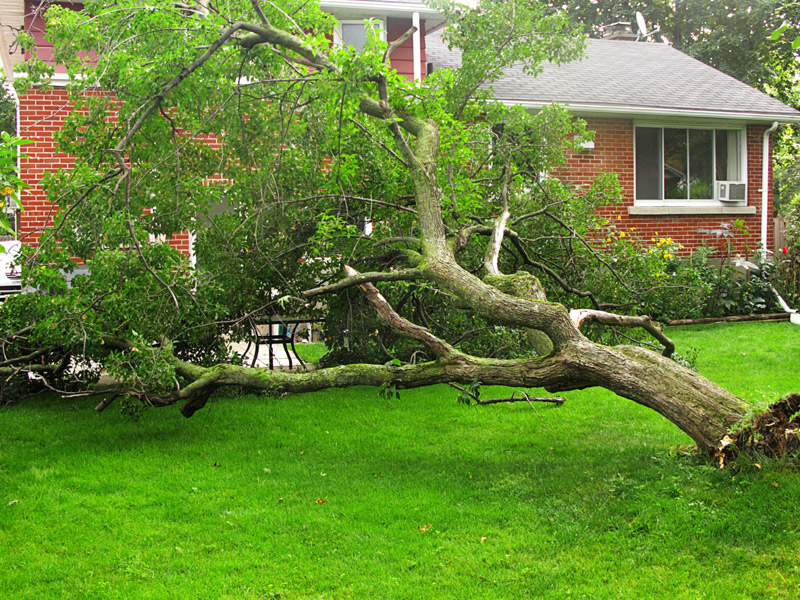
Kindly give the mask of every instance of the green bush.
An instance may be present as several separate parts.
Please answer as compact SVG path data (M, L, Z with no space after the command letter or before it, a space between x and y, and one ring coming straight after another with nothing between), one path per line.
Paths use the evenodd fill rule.
M703 246L687 255L682 246L669 237L653 237L648 240L637 235L636 228L618 229L613 222L607 221L596 246L601 255L599 260L587 264L585 279L599 301L619 312L646 314L658 320L664 320L765 313L777 310L777 298L772 288L781 277L785 277L781 262L763 261L757 257L751 261L748 257L734 256L731 250L736 235L750 236L741 223L722 223L719 228L703 231L719 240L715 247Z
M775 286L790 306L796 307L800 302L800 201L796 201L790 205L786 212L785 245L779 249L776 259Z

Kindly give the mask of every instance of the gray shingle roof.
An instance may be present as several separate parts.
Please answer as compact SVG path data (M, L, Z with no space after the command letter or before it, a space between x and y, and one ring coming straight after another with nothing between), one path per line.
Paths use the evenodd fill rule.
M702 116L763 121L800 121L800 112L761 92L665 44L614 40L588 40L584 59L561 65L546 63L537 77L524 74L521 63L508 69L505 76L491 84L497 98L506 102L535 107L556 102L567 104L575 113L690 116ZM426 59L438 69L460 65L460 51L448 51L441 40L439 31L426 37Z

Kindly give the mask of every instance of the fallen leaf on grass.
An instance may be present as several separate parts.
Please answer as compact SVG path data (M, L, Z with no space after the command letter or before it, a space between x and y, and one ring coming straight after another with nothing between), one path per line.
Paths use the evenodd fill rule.
M487 538L488 537L481 537L480 540L481 544L482 543L486 542Z
M422 526L418 526L418 529L421 534L425 533L432 528L432 524L427 524Z
M327 500L325 499L319 498L316 500L316 504L323 504L327 502Z
M19 502L17 501L19 500L14 499L16 500L11 500L8 504L8 506L11 506Z
M777 488L779 487L779 484L776 482L772 482L772 485Z

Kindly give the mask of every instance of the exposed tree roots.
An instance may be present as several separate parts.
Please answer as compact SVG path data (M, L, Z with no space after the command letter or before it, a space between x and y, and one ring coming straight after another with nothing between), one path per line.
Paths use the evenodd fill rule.
M768 410L754 417L750 424L724 437L717 454L721 468L741 454L772 457L791 455L800 449L800 438L797 434L800 430L800 394L792 394L771 405Z

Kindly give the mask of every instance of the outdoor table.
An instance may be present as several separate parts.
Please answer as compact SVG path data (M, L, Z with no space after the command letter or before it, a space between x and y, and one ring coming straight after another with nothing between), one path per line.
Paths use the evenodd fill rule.
M251 366L255 366L258 358L261 346L268 345L269 349L269 369L274 371L274 354L273 345L278 344L282 345L289 362L289 368L293 368L292 353L303 367L308 370L306 365L296 352L295 338L298 327L302 324L309 324L324 322L324 319L303 318L287 319L276 317L271 317L264 321L254 321L253 326L254 355ZM278 334L273 333L273 325L279 325ZM266 326L266 333L261 333L259 326Z

